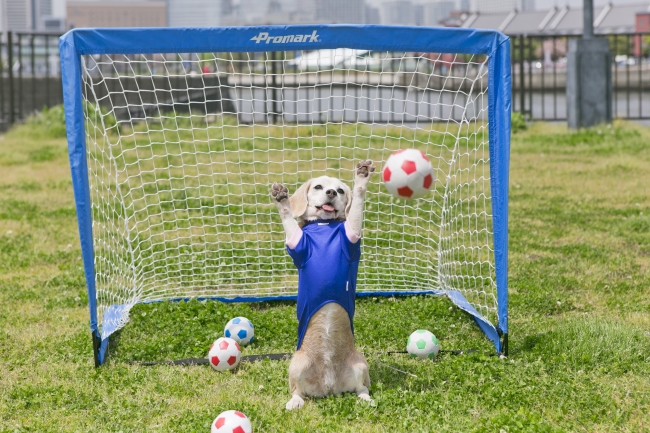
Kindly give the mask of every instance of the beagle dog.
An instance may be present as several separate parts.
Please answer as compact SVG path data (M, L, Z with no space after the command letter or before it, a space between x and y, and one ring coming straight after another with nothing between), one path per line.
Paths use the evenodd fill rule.
M290 198L286 187L278 183L273 184L271 193L280 214L286 237L287 250L299 272L297 312L299 321L297 350L292 359L289 369L289 384L292 397L286 404L288 411L304 406L304 397L321 397L354 391L359 398L370 402L369 389L370 381L366 359L354 347L353 326L356 280L360 256L360 243L365 196L370 177L375 170L372 161L361 161L356 166L353 190L338 179L325 176L314 178L303 184Z

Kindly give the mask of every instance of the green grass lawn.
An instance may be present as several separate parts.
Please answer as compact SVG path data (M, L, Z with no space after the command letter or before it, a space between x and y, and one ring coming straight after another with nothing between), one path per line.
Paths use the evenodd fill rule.
M353 394L309 401L301 411L286 412L288 360L243 363L235 373L216 373L208 367L140 366L135 362L203 356L230 317L243 314L256 324L257 342L244 349L244 354L292 351L297 337L294 303L228 304L209 302L141 304L131 310L131 322L112 339L109 362L97 370L93 365L87 302L65 140L58 129L45 134L43 126L31 123L0 137L0 432L46 431L207 432L211 421L223 410L238 409L249 415L255 432L316 431L357 432L502 432L643 432L650 427L650 129L626 123L571 133L564 126L537 124L513 136L510 187L510 321L510 358L491 356L493 347L469 318L443 297L367 298L358 300L355 321L357 344L368 356L375 407L359 403ZM474 353L459 355L444 353L433 362L419 362L400 354L386 355L381 352L403 349L410 331L424 326L436 334L443 349L476 349Z

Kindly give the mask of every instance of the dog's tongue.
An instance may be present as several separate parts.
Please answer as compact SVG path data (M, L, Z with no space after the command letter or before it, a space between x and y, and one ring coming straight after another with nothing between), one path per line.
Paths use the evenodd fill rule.
M329 212L333 212L335 210L334 207L329 204L324 204L323 206L322 204L322 209Z

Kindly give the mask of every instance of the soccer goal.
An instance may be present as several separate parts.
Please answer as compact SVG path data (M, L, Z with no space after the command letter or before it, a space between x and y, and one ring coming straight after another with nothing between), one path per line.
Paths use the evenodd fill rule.
M361 159L372 159L379 168L392 152L404 148L420 148L432 162L436 178L430 194L419 200L398 200L387 193L378 174L372 178L367 197L357 295L387 296L413 294L446 295L461 309L471 314L499 352L507 352L507 216L511 94L509 38L497 32L484 30L338 25L194 29L76 29L61 37L60 44L69 153L87 287L96 365L103 363L110 335L127 323L130 309L138 303L194 298L236 302L296 299L298 275L284 247L283 227L269 193L272 182L283 182L292 192L308 178L328 174L352 184L354 165Z

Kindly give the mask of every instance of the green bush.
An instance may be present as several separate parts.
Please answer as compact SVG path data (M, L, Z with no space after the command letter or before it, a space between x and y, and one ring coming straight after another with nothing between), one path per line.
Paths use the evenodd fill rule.
M46 107L40 112L35 113L27 118L23 125L18 125L12 129L11 133L36 138L66 138L65 110L63 105L57 105L52 107ZM109 131L117 126L117 122L115 118L112 114L104 114L97 110L97 106L84 102L84 110L88 118L95 123L99 129ZM103 119L103 125L99 120L100 114Z
M523 114L519 112L512 112L511 119L511 129L512 133L516 133L527 129L527 126L525 118Z
M17 126L15 129L33 137L61 138L66 136L65 118L65 114L63 105L57 105L50 108L46 107L42 111L29 116L26 120L24 125Z

